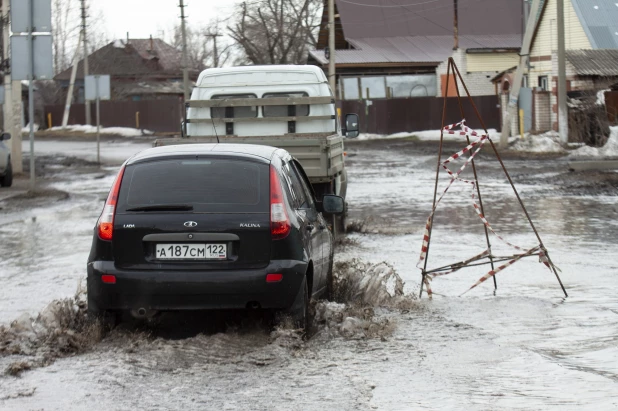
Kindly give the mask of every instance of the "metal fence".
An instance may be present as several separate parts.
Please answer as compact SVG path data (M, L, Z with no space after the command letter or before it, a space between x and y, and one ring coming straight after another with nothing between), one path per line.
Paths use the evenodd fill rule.
M414 98L363 100L347 100L339 102L343 115L350 113L357 113L360 119L361 127L361 132L380 134L392 134L400 132L407 132L439 129L442 121L442 114L444 99L435 97L419 97ZM487 128L501 129L501 121L498 96L478 96L473 99ZM456 98L448 98L445 124L451 124L461 120L460 109ZM476 128L480 128L472 107L464 101L464 116L470 121L469 126Z
M170 99L137 101L100 101L101 127L126 127L142 129L158 132L179 132L183 114L182 100L175 98ZM46 122L50 113L52 126L61 126L64 109L63 105L44 106ZM75 104L71 106L68 124L85 124L85 104ZM94 121L96 117L95 105L91 103L91 117Z

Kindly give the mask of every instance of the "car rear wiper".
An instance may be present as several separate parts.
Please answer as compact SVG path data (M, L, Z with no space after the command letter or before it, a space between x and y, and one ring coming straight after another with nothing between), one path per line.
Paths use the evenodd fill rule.
M127 209L126 211L193 211L193 205L183 204L160 204L158 205L151 205L132 208Z

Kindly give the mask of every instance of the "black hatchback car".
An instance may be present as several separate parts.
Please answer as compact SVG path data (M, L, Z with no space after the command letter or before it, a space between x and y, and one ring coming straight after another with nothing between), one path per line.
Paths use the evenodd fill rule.
M301 327L305 326L309 301L314 297L328 294L332 285L333 237L321 213L337 214L343 212L344 202L341 197L328 195L317 201L308 179L299 163L284 150L266 146L237 144L194 144L162 147L145 150L126 161L118 173L96 226L87 266L88 313L113 324L122 312L130 311L134 317L148 318L160 311L217 309L269 309L288 313Z

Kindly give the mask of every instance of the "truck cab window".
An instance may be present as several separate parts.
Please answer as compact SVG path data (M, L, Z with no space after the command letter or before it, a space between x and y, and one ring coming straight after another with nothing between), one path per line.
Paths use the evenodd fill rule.
M258 110L258 106L245 106L241 107L211 107L211 118L227 118L231 117L236 118L248 118L257 117ZM234 95L216 95L211 97L212 100L223 99L253 99L258 97L254 94L238 94Z
M282 117L289 116L288 108L289 106L284 105L278 106L263 106L263 117ZM299 97L306 97L309 95L304 92L292 92L288 93L266 93L261 97L263 98L290 97L290 98ZM296 111L295 116L308 116L310 110L308 105L296 105Z

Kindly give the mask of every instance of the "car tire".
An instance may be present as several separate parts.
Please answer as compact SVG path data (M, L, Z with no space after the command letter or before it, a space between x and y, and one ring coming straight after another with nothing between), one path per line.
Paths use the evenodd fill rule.
M9 158L9 160L6 172L4 176L0 178L0 185L4 187L10 187L12 186L13 176L12 166L10 160Z
M104 310L99 309L97 305L92 299L88 298L88 308L87 310L88 318L99 322L103 328L104 332L110 331L116 327L120 321L120 313Z
M308 326L309 318L309 294L307 281L306 276L303 280L298 293L290 309L287 314L291 317L295 328L301 329L306 331Z
M327 274L327 286L326 299L330 301L334 301L334 245L331 252L328 269Z

